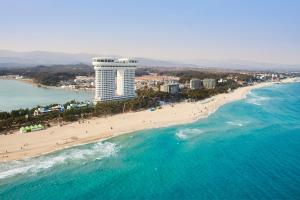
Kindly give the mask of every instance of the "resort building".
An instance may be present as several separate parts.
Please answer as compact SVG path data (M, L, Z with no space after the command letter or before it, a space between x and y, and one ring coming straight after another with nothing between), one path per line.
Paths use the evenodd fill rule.
M179 91L179 84L164 84L166 85L161 85L160 87L160 91L163 92L164 92L172 94L177 94Z
M192 90L197 89L203 88L202 87L202 81L199 79L191 79L190 82L190 89L194 89Z
M53 106L50 108L40 107L36 109L35 108L33 115L36 116L45 114L55 111L63 112L65 110L63 105L55 105L57 106Z
M204 79L203 82L203 86L207 89L214 89L216 86L216 80L214 79Z
M94 58L92 63L94 67L95 73L95 102L100 101L107 101L119 99L135 98L135 72L137 61L132 59L124 58L111 58L97 57L99 58Z

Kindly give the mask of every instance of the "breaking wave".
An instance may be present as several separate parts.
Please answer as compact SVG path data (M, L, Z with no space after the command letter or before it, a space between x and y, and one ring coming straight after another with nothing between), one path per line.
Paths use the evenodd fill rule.
M66 164L76 161L80 161L97 160L112 156L118 152L118 148L116 144L109 142L99 142L94 144L83 149L77 148L67 149L51 155L47 155L29 159L18 161L14 161L0 164L0 180L6 178L27 173L36 173L59 165Z
M226 123L233 126L237 126L241 127L244 126L244 123L237 121L227 121Z
M262 105L262 104L270 99L269 97L259 96L255 94L250 91L248 94L246 101L246 102L250 104L259 105L259 106Z
M202 130L194 128L187 128L179 130L178 130L176 134L176 137L181 140L184 140L195 137L198 135L202 134L203 132Z

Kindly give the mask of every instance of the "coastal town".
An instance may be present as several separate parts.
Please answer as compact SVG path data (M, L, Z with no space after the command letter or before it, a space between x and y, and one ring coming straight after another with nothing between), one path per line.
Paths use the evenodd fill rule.
M0 112L1 135L0 146L1 160L14 160L25 156L30 157L72 145L113 137L118 135L148 128L154 128L176 124L187 123L206 117L215 111L221 106L227 103L244 98L250 90L283 82L294 80L295 74L279 73L234 72L230 73L183 70L173 73L161 70L157 72L150 69L142 69L144 74L135 77L134 72L137 68L137 61L128 59L109 59L95 58L93 62L96 74L92 76L77 76L72 80L58 82L55 88L59 89L94 90L95 98L89 101L81 102L73 100L62 104L54 104L27 109L23 108L9 112ZM16 75L3 75L2 79L14 79L18 81L30 80L30 77L26 77L21 74ZM31 80L30 83L38 87L43 87ZM44 144L41 148L40 144Z
M147 75L135 76L135 90L144 89L152 89L155 91L160 91L164 92L169 87L175 88L173 92L177 93L181 90L188 89L202 89L200 88L212 89L219 84L225 83L228 81L232 81L236 82L239 86L245 86L250 85L254 83L258 83L268 81L279 81L285 78L289 77L293 77L299 74L297 73L285 73L263 72L258 73L252 72L241 72L240 75L246 75L251 78L247 80L240 80L238 74L233 75L229 75L226 77L218 79L204 78L205 79L191 78L184 82L180 80L180 76L165 75L161 75L158 73L153 73L150 69ZM95 76L77 76L71 80L63 80L56 84L55 87L63 89L86 90L95 90ZM31 79L30 77L25 77L21 75L1 75L0 79L9 80L14 80L27 81ZM49 86L36 83L37 86L42 87L49 87Z
M135 1L129 0L109 1L25 0L0 0L0 19L1 23L0 46L0 200L73 200L77 199L114 200L267 200L271 199L280 200L300 199L300 25L300 0L275 1L271 0L201 0L177 1L167 0Z
M168 99L160 99L156 102L163 104L178 100L178 97L189 92L195 92L202 93L206 90L214 91L222 87L226 86L226 92L228 92L239 87L251 86L258 83L267 82L278 82L286 78L295 76L294 74L280 73L275 73L271 72L267 73L262 73L245 72L230 74L221 74L221 78L218 79L214 78L204 78L202 79L191 76L187 79L184 79L183 76L166 75L162 75L159 73L151 72L151 69L149 69L150 72L147 71L146 75L136 76L134 80L134 91L151 91L159 93L165 93L171 95ZM34 116L45 115L51 112L63 112L67 110L85 108L96 106L95 105L92 100L84 102L79 102L73 101L70 103L65 105L61 104L56 104L48 106L35 108L31 114ZM61 81L53 88L61 89L84 90L88 90L95 91L95 76L77 76L72 80L67 80ZM29 77L25 77L21 75L2 75L0 79L24 81L32 83L39 87L51 87L49 86L41 86L40 84L36 83ZM182 99L191 101L196 99L185 97ZM208 74L210 77L212 74Z
M149 106L144 108L153 109L162 105L185 101L193 101L208 98L219 93L228 93L237 88L251 86L265 82L279 82L287 78L295 77L298 74L286 73L262 72L237 72L231 73L217 72L207 73L209 72L187 70L179 70L180 75L172 75L162 69L158 72L156 72L150 68L143 68L143 74L131 79L133 85L131 86L132 94L137 93L137 96L133 95L125 98L126 99L138 98L141 95L152 95L151 98L154 102ZM25 121L22 119L21 127L8 125L5 125L5 118L11 114L4 112L0 115L2 116L0 123L2 123L0 133L5 134L12 133L13 130L19 128L24 132L24 127L27 127L27 132L29 131L28 127L33 125L28 116L36 117L43 116L43 118L51 113L57 113L49 120L43 121L39 121L46 128L45 123L49 125L53 124L53 120L58 113L71 113L70 110L80 110L82 109L93 110L96 106L97 101L91 99L90 101L80 102L73 100L64 104L56 104L43 106L39 106L35 108L27 108L27 112L24 113L25 108L21 108L23 111L23 115L27 117ZM38 87L50 87L60 89L83 90L88 90L95 91L96 82L95 75L89 76L75 76L75 78L71 80L61 80L54 86L42 85L30 77L22 75L9 74L0 76L0 79L23 81L31 83ZM65 121L75 121L74 116L69 119L66 116ZM111 90L118 89L115 85ZM203 78L198 78L200 73ZM115 97L111 97L112 99L106 99L111 101ZM77 115L76 120L80 119ZM101 85L105 85L105 83L100 83ZM190 75L192 71L193 75Z

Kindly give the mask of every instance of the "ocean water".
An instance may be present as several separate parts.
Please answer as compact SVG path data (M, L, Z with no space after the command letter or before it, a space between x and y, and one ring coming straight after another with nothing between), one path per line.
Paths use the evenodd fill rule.
M88 100L92 100L95 92L89 91L79 91L64 89L56 89L40 88L30 84L19 81L13 80L0 80L0 111L10 111L14 109L25 108L30 108L34 107L38 105L43 105L41 106L48 105L54 103L65 103L68 101L74 100L83 101Z
M105 141L79 146L36 158L26 160L0 164L0 199L106 199L242 199L300 199L300 83L282 85L275 85L271 87L255 90L249 93L246 99L228 104L222 107L208 118L191 124L148 130L122 136Z

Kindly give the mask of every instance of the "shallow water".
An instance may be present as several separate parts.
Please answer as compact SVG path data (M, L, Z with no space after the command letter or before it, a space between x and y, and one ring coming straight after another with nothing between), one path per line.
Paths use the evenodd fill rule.
M206 119L190 124L150 130L125 135L102 142L79 146L36 158L26 160L0 164L0 199L149 199L300 199L300 83L282 85L275 85L271 87L252 91L246 99L225 105Z
M92 100L95 92L87 91L79 91L64 89L55 89L43 88L35 86L31 84L19 81L13 80L0 80L0 111L9 111L14 109L25 108L30 108L34 107L38 105L42 105L43 106L55 103L65 103L68 101L75 100L79 101Z

